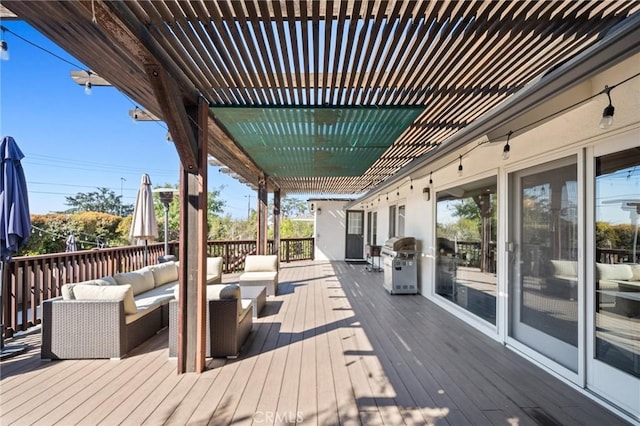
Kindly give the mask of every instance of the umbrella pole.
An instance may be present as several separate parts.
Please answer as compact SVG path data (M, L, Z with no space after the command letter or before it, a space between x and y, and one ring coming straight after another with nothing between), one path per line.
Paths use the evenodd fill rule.
M145 267L148 266L148 241L146 238L144 241L144 265Z
M4 343L4 331L5 327L4 322L4 298L3 298L5 283L5 262L0 260L0 359L8 358L19 354L26 350L27 346L25 344L5 346Z
M0 350L4 351L4 305L3 301L4 289L4 261L1 261L0 264Z

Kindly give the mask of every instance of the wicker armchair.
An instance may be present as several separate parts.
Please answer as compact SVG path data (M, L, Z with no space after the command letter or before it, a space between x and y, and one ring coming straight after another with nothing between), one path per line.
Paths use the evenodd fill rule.
M266 286L268 296L273 296L278 294L278 261L276 255L247 255L245 261L245 267L244 271L239 278L239 283L241 287L248 286Z
M239 353L242 346L251 332L253 322L251 301L241 299L239 286L235 284L207 285L206 357L222 357L235 358ZM178 317L178 300L172 300L169 304L169 357L177 357Z

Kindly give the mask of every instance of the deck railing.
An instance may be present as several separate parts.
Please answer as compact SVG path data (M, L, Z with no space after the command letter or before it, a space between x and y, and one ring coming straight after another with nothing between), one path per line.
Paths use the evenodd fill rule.
M42 301L59 295L63 284L78 282L138 269L145 265L145 246L126 246L120 247L33 256L14 257L11 262L5 264L1 277L3 296L3 315L2 322L5 326L5 337L10 337L17 331L23 331L41 322L41 314L39 306ZM223 273L239 272L244 269L244 260L247 255L256 253L256 241L246 240L244 241L208 241L208 255L223 257ZM280 261L285 262L313 259L314 249L314 238L281 239L280 252ZM157 263L158 257L164 255L164 243L152 243L146 247L149 265ZM178 255L178 242L170 242L169 253ZM268 252L272 253L273 241L268 241Z

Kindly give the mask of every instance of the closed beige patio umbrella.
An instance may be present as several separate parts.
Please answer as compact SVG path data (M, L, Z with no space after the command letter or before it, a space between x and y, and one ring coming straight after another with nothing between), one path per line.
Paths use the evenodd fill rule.
M129 236L133 240L144 241L145 248L144 257L144 264L148 266L148 240L155 240L158 236L157 223L155 215L153 197L151 185L151 180L148 174L143 174L141 180L141 184L138 190L133 215Z

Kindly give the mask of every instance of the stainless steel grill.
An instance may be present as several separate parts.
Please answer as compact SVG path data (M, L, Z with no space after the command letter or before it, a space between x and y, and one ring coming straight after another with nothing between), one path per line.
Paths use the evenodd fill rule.
M391 294L415 294L418 292L417 281L416 240L412 237L398 237L387 240L381 250L381 254L383 259L384 283L385 289Z

